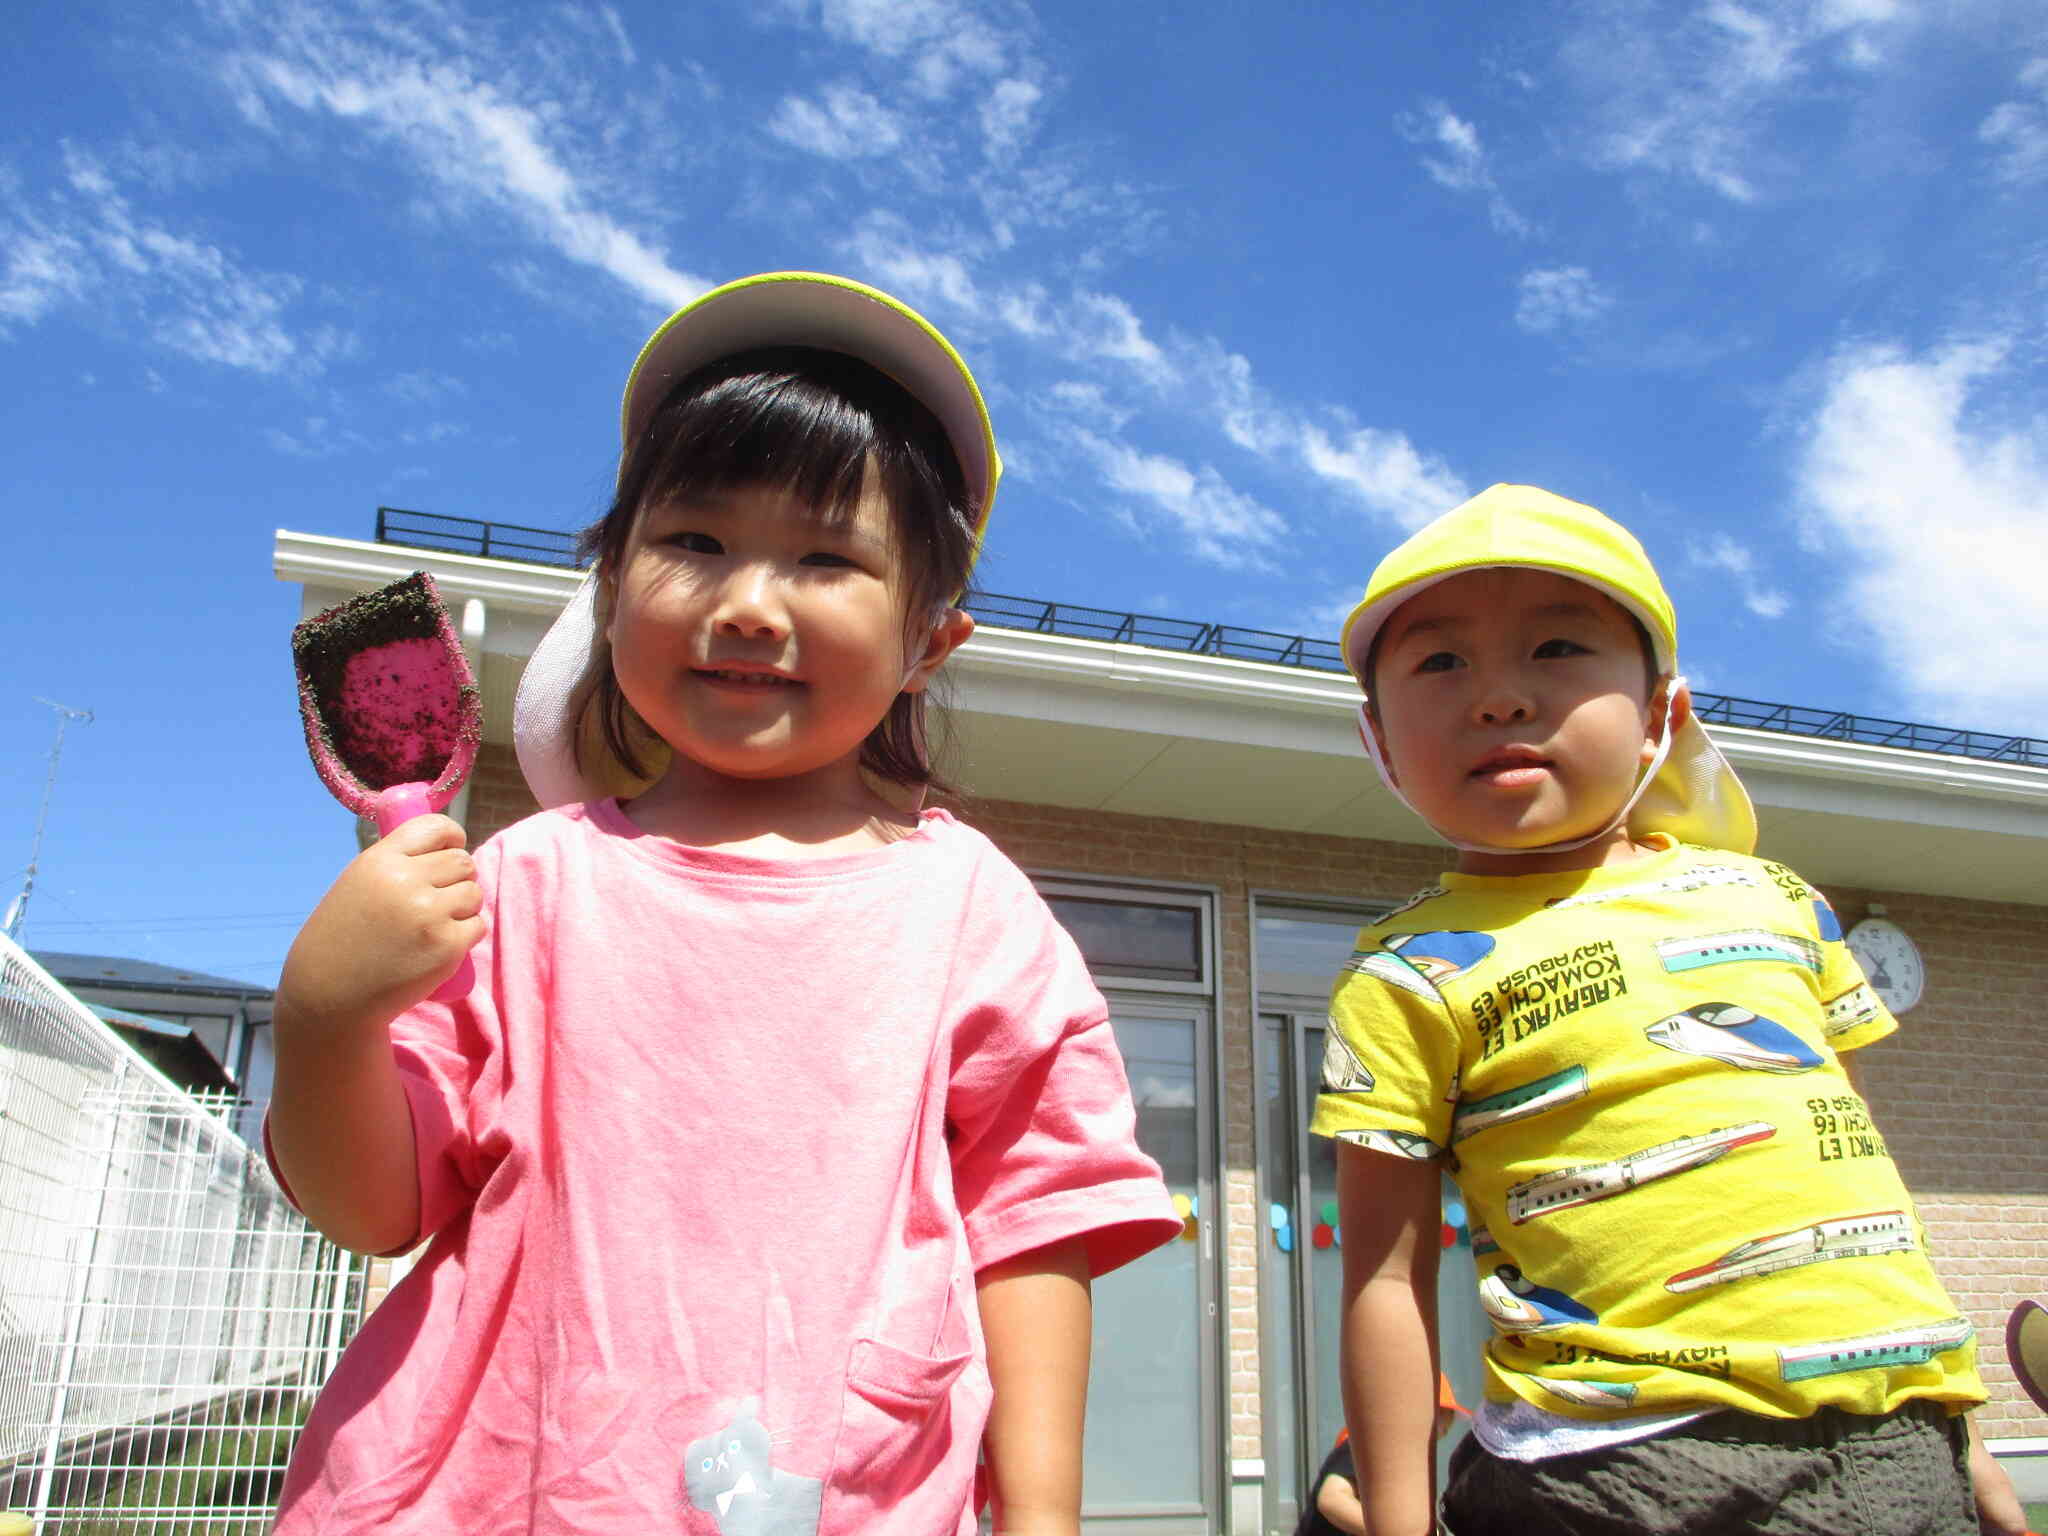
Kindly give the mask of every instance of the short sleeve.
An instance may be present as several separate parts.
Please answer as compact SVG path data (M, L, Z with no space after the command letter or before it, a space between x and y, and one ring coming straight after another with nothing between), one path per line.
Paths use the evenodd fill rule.
M1333 986L1320 1088L1310 1129L1313 1133L1414 1160L1438 1159L1448 1151L1460 1061L1460 1044L1449 1007L1433 982L1398 953L1381 945L1375 930L1368 929Z
M1024 878L1012 868L1002 899L976 901L976 917L962 930L963 954L955 976L955 1017L946 1115L956 1197L977 1270L1077 1235L1085 1238L1092 1272L1099 1276L1174 1238L1182 1228L1156 1163L1137 1145L1135 1108L1105 1004L1075 946Z
M1811 913L1822 960L1816 984L1821 1003L1823 1032L1830 1047L1839 1054L1855 1050L1896 1032L1898 1021L1878 996L1847 943L1841 923L1828 902L1816 892L1812 894Z
M448 1004L425 1003L403 1015L391 1026L394 1057L411 1111L419 1182L420 1226L408 1248L431 1235L472 1203L491 1170L480 1152L476 1125L489 1119L489 1107L479 1101L491 1074L495 1017L482 968L487 956L475 956L480 967L477 987L468 998Z

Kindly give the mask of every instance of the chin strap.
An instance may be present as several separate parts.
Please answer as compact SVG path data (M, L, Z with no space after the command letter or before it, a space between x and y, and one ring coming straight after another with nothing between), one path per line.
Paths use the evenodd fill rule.
M1684 677L1672 676L1664 683L1662 728L1654 755L1640 770L1633 792L1603 827L1581 837L1524 848L1512 848L1461 841L1438 830L1438 836L1462 851L1509 856L1568 852L1600 840L1625 822L1660 771L1670 753L1675 733L1672 722L1672 704ZM1387 789L1410 811L1421 816L1394 779L1371 723L1369 703L1361 703L1358 713L1358 728L1363 745Z

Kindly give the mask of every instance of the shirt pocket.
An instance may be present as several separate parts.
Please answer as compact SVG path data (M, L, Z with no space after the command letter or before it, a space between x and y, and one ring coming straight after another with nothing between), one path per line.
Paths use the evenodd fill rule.
M968 1346L926 1357L876 1339L860 1339L850 1353L841 1421L823 1501L820 1536L872 1531L905 1532L926 1536L958 1530L970 1503L980 1439L992 1394L985 1366Z

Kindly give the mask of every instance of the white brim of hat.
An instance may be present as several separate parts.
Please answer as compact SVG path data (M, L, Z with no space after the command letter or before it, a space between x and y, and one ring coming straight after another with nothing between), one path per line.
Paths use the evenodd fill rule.
M2023 1389L2044 1412L2048 1412L2048 1310L2038 1301L2028 1298L2018 1304L2009 1318L2006 1337L2009 1364Z
M709 362L762 346L805 346L851 355L882 371L931 411L948 437L978 511L977 538L984 534L1002 469L986 409L971 372L945 337L908 306L865 284L827 274L791 271L757 275L716 288L671 316L645 343L630 372L621 409L622 442L628 451L674 385ZM604 660L595 575L587 577L530 658L516 694L513 742L522 773L543 809L640 788L592 737L584 737L596 769L579 767L576 752L583 704Z
M933 413L949 439L977 508L977 531L985 529L1000 475L1000 464L983 398L963 360L936 328L887 294L849 279L811 272L776 272L725 284L671 317L645 344L629 377L621 419L623 442L630 448L674 385L701 367L720 358L761 346L802 346L843 353L862 360L890 377Z
M580 709L596 667L604 664L596 613L597 578L594 573L586 577L530 657L516 692L513 725L514 747L521 772L542 809L583 802L616 791L619 786L599 784L579 767L575 750Z

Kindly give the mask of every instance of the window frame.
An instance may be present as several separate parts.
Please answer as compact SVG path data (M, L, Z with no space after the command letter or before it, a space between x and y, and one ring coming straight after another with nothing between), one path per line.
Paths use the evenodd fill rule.
M1084 1514L1083 1530L1091 1536L1218 1536L1229 1527L1228 1384L1226 1367L1222 1230L1226 1213L1222 1120L1227 1091L1218 957L1221 953L1222 888L1212 883L1146 881L1027 867L1026 873L1040 895L1183 909L1193 914L1199 943L1200 978L1192 981L1126 976L1089 966L1089 973L1114 1015L1192 1019L1197 1097L1197 1185L1200 1232L1196 1270L1201 1442L1197 1466L1202 1507L1174 1505L1109 1514Z
M1307 1099L1293 1127L1293 1145L1286 1150L1296 1210L1308 1210L1307 1112L1313 1108L1312 1064L1302 1059L1305 1036L1314 1019L1327 1017L1328 999L1290 990L1267 994L1261 978L1259 928L1264 917L1309 912L1335 917L1357 915L1353 934L1398 907L1399 899L1317 897L1289 891L1254 889L1247 891L1251 1037L1254 1207L1264 1211L1266 1176L1277 1150L1259 1103L1269 1021L1278 1022L1282 1105L1299 1092ZM1312 1350L1311 1286L1299 1244L1290 1259L1293 1367L1290 1385L1294 1400L1285 1410L1293 1415L1298 1462L1294 1480L1303 1498L1323 1456L1301 1432L1313 1421L1319 1372ZM1267 1459L1274 1444L1275 1383L1263 1364L1260 1372L1262 1525L1272 1529L1279 1514L1280 1483ZM1254 1222L1261 1253L1266 1237L1262 1223Z

